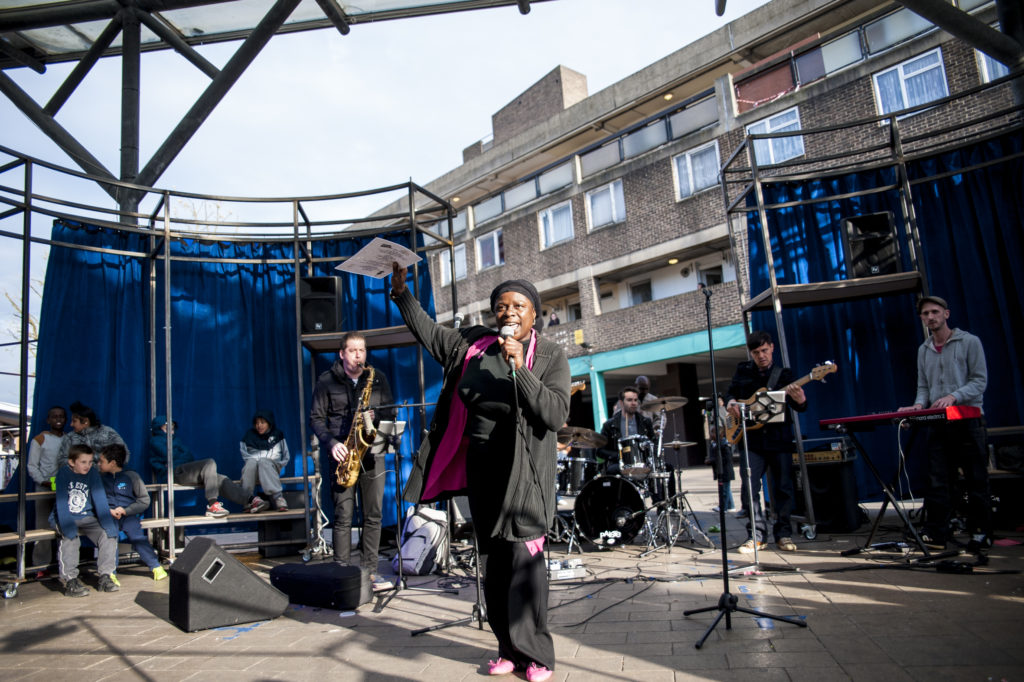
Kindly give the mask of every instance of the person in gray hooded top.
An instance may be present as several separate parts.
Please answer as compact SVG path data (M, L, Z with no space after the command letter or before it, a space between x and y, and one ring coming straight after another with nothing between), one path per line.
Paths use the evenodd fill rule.
M991 507L989 496L985 423L983 417L930 423L927 428L928 486L925 496L922 540L931 548L944 549L950 537L950 523L955 507L958 470L963 471L968 497L967 520L969 534L968 549L976 553L991 545ZM984 391L987 385L987 364L980 339L964 330L949 327L950 310L945 300L936 296L925 296L918 301L918 314L929 335L917 350L917 389L914 405L898 408L903 411L964 405L982 408Z

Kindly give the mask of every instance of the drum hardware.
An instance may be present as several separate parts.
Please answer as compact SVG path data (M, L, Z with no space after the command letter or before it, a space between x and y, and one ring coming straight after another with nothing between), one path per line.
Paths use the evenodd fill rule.
M701 543L714 550L715 544L704 532L695 513L691 507L684 491L676 494L657 504L661 509L653 525L654 533L648 543L648 548L640 554L641 558L660 549L668 548L669 552L677 545L679 538L685 534L687 542L694 544ZM682 546L700 554L705 551L696 547Z
M683 441L675 440L664 444L664 447L667 448L680 449L684 447L689 447L697 445L697 442L691 441Z

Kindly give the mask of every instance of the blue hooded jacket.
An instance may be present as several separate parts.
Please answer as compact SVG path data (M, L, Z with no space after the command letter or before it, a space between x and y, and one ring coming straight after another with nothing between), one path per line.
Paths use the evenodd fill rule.
M60 532L63 537L70 539L76 538L78 534L76 519L81 518L91 505L91 515L95 516L108 537L114 538L118 537L118 530L111 515L100 472L93 466L86 475L75 474L69 466L62 466L56 476L56 504L50 518L51 525Z
M158 415L151 421L151 434L149 442L150 448L150 464L155 482L166 482L167 476L167 435L163 428L167 421L166 416ZM174 468L194 460L194 456L190 448L180 438L174 437L173 442L173 464Z

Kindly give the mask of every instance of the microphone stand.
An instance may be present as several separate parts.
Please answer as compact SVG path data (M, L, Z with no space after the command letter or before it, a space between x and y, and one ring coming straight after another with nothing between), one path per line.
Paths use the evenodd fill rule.
M684 611L684 616L690 616L699 613L718 611L717 616L695 644L695 648L700 649L710 634L724 617L727 629L731 629L731 617L733 612L742 612L761 618L767 618L793 624L802 627L807 627L807 623L803 620L770 614L739 606L737 597L729 592L728 544L726 540L726 524L725 499L723 482L724 472L722 458L720 453L715 464L718 473L717 486L719 505L719 519L722 539L721 546L723 591L719 598L717 605ZM711 301L712 291L707 286L700 290L705 294L710 366L712 383L712 397L716 426L721 422L713 343L711 315ZM751 522L753 523L753 509L751 509Z
M373 613L379 613L389 604L392 599L404 590L414 590L424 592L459 594L459 590L452 588L432 588L416 586L408 587L404 572L404 563L402 559L402 551L404 531L404 523L401 494L402 488L401 465L401 434L382 435L395 457L395 476L396 486L395 490L396 510L396 537L398 574L394 587L376 593L378 597L377 603L373 609ZM450 544L450 536L446 525L446 544Z

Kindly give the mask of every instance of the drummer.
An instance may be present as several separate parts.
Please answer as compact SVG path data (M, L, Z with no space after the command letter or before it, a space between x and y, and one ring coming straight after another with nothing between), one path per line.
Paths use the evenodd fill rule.
M634 385L623 388L619 393L619 403L622 407L620 411L615 412L602 426L600 434L608 440L597 452L598 467L606 474L620 475L619 439L639 435L653 441L655 436L652 420L639 412L640 402L640 390Z
M659 397L649 392L651 386L650 379L645 375L640 375L635 378L633 385L637 388L640 406L639 413L653 421L655 414L651 411L643 409L644 402L657 400ZM613 410L613 417L622 410L623 402L620 397Z

